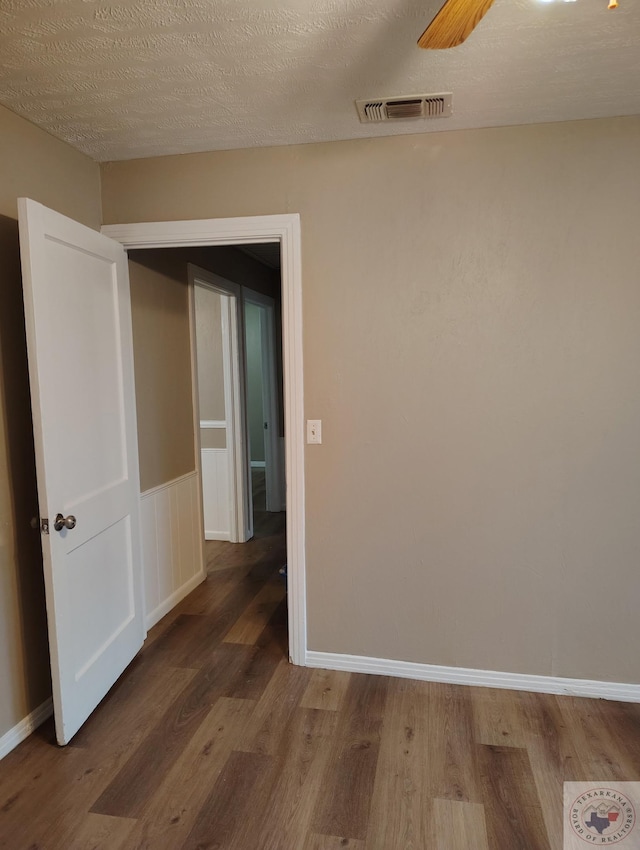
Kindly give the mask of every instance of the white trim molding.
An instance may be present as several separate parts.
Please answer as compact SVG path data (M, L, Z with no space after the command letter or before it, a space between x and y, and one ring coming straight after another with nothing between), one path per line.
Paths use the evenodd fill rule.
M630 702L640 702L640 684L622 683L503 672L444 666L344 654L308 651L306 655L306 665L315 668L389 676L426 681L482 687L516 690Z
M288 617L289 621L289 657L294 664L304 665L306 656L305 494L304 438L305 434L303 384L301 233L299 214L286 214L232 218L106 225L102 227L102 233L120 242L127 249L249 244L279 242L281 250L282 324L287 508Z
M224 420L200 420L200 429L225 429L227 426L227 422Z
M199 475L198 469L194 469L175 478L167 482L160 484L141 492L141 498L145 498L158 493L170 487L172 487L182 482L187 481Z
M6 732L0 739L0 760L2 759L30 735L44 722L52 715L53 711L52 699L50 698L41 704L17 724Z

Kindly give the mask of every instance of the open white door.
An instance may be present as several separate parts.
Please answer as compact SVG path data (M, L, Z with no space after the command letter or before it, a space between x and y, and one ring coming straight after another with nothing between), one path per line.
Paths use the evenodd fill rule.
M227 539L236 543L246 543L253 535L249 462L247 452L243 349L241 341L241 286L211 272L189 263L187 268L191 300L191 319L192 349L196 355L194 373L196 377L193 389L196 443L200 445L201 473L203 496L205 539ZM199 383L210 380L208 368L200 369L201 356L222 359L225 420L211 420L202 416L199 403L200 391ZM215 428L224 430L225 449L213 451L223 455L223 464L226 468L226 486L218 479L219 463L213 462L206 447L210 440L206 432ZM215 518L223 508L229 528L228 538L218 534L209 534L208 530L215 527ZM212 318L216 310L208 305L208 294L220 298L220 317ZM210 409L210 399L206 390L204 396ZM212 346L211 336L216 339Z
M18 200L28 351L40 511L43 522L42 537L56 733L60 745L70 740L140 649L145 636L142 604L138 465L128 269L125 251L120 244L28 199Z

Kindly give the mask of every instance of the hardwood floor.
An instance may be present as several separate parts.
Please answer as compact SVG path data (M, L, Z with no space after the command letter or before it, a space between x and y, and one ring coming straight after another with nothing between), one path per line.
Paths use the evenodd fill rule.
M254 512L262 512L266 511L266 481L265 468L254 467L251 469L252 487L252 500Z
M284 562L283 515L257 515L255 539L246 545L208 544L209 578L152 631L142 652L67 748L55 747L51 721L0 762L0 848L27 850L342 850L562 850L562 781L640 780L640 706L635 705L431 683L292 667L287 660L285 592L277 570Z

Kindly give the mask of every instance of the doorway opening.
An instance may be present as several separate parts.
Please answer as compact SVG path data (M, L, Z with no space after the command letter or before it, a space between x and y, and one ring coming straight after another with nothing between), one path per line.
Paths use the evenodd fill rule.
M121 242L128 251L153 248L198 249L189 261L199 265L204 247L234 246L253 251L266 247L276 249L282 260L281 275L281 306L275 304L276 329L270 333L276 338L276 355L283 367L282 385L278 387L280 407L273 418L278 426L274 430L278 438L275 453L281 460L274 465L275 495L269 505L272 510L261 512L267 518L276 516L284 502L284 480L282 465L286 467L287 512L286 517L286 561L288 565L287 586L290 660L298 664L306 664L306 622L304 552L304 465L302 383L301 299L299 221L297 215L234 219L104 226L103 233ZM246 470L247 490L251 467L247 457ZM265 509L267 504L266 456L265 452ZM244 312L239 310L239 323L244 324ZM282 463L282 454L286 454L286 464ZM215 543L230 545L230 540ZM198 421L198 444L201 429ZM263 322L268 331L268 320ZM247 518L253 512L247 509Z
M245 287L243 293L243 315L244 325L247 413L252 492L252 507L254 512L277 512L285 510L284 482L282 417L280 411L280 400L282 396L282 383L276 348L277 327L275 302L273 298Z
M196 453L199 459L204 525L204 561L207 575L214 588L223 575L225 585L234 585L240 593L242 584L267 582L252 605L251 622L233 627L225 640L271 639L276 634L286 633L286 531L284 498L280 491L280 457L284 442L282 407L282 357L277 356L276 340L281 338L279 316L281 298L279 252L265 252L271 262L263 263L259 245L247 252L233 246L205 248L198 253L198 261L207 267L187 264L194 382L193 400ZM189 256L189 249L177 249L182 257ZM246 285L261 286L262 292ZM213 270L224 270L226 278Z

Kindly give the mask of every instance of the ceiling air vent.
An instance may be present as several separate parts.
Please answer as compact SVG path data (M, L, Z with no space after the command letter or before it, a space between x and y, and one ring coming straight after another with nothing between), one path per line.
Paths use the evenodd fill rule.
M398 97L363 100L357 100L356 105L361 123L396 121L402 121L410 119L426 119L444 117L449 117L452 113L452 93L415 95L400 98Z

